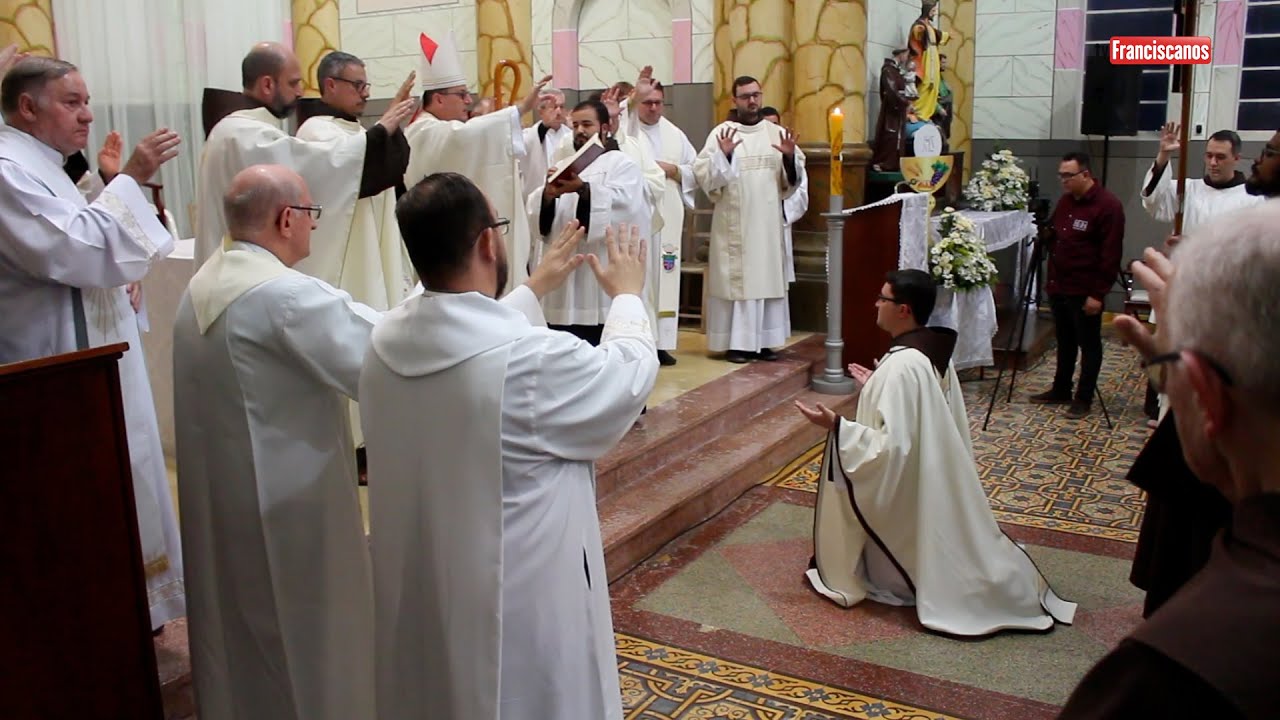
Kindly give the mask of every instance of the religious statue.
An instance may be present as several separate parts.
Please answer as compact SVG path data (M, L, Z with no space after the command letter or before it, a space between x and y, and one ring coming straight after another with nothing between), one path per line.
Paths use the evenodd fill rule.
M938 104L938 109L932 120L939 127L944 141L944 154L948 150L951 126L954 113L954 98L943 74L947 70L948 59L946 54L939 54L940 64Z
M934 118L939 108L939 96L942 88L939 46L949 40L949 34L940 30L935 24L940 0L922 0L921 16L910 27L908 44L911 58L918 75L917 86L919 96L914 103L915 114L921 121L928 121Z
M907 61L908 49L901 48L894 51L893 57L885 58L881 71L879 87L881 103L874 138L874 153L870 163L875 171L897 171L899 164L899 159L903 154L907 116L910 111L913 100L914 81L908 79L911 69L902 67Z

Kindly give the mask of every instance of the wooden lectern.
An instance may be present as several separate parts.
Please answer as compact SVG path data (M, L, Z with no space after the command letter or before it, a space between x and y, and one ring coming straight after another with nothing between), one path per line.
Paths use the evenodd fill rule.
M876 325L876 301L885 282L886 274L899 268L899 231L903 204L899 201L855 211L845 217L843 231L843 286L841 331L844 343L843 364L855 363L874 369L874 363L890 348L890 337Z
M0 479L0 687L0 718L120 718L161 720L163 713L143 568L117 362L128 346L122 343L0 367L0 451L4 451Z

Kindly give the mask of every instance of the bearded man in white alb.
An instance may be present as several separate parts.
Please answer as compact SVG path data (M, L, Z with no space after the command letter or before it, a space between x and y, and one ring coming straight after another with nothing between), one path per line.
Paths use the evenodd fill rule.
M854 420L844 419L819 403L815 409L795 403L804 416L829 432L814 519L814 558L805 577L819 594L847 608L869 599L895 606L915 606L919 622L930 630L960 636L981 636L1008 629L1043 631L1072 622L1076 606L1057 597L1024 549L1002 533L994 517L975 469L967 417L958 379L950 360L957 336L953 329L925 327L936 300L936 283L927 272L909 269L890 272L876 302L878 326L893 337L892 346L873 371L856 364L849 371L862 387Z
M512 220L505 236L515 285L521 284L529 275L531 240L527 217L523 211L525 200L519 162L528 153L520 118L534 108L551 76L543 77L519 104L468 119L468 110L472 101L453 34L451 30L437 39L421 34L422 64L419 74L422 90L422 112L405 131L412 150L410 163L404 177L405 187L412 187L428 175L439 172L455 172L470 178L490 198L501 215Z
M545 181L548 169L555 163L556 155L563 141L571 141L572 131L568 124L564 93L555 88L544 88L538 107L539 121L522 132L527 152L520 162L524 197L542 186Z
M579 255L582 230L572 223L549 245L529 281L499 300L510 273L500 229L506 222L472 182L452 173L429 176L400 200L397 212L403 236L427 291L388 312L376 329L360 380L362 418L369 437L370 517L377 619L378 717L387 720L621 720L622 710L603 551L595 500L593 463L611 449L635 421L656 378L658 365L643 303L644 241L637 231L609 232L602 257ZM589 270L613 301L599 348L545 326L537 300L577 268Z
M359 372L378 313L327 283L292 269L310 251L310 240L319 210L300 176L283 166L255 166L238 173L227 192L224 211L233 241L197 270L178 309L174 334L175 404L181 527L187 553L190 646L199 718L203 720L343 720L375 717L372 590L368 549L357 493L355 460L348 423L347 400L356 396Z
M395 222L394 209L398 190L409 161L409 145L398 125L389 133L378 130L368 133L358 121L368 103L370 87L364 62L352 55L335 50L321 59L317 72L321 106L297 131L297 138L310 142L333 143L358 135L366 135L366 156L384 158L362 174L357 201L347 206L326 208L326 222L320 223L312 240L313 254L299 262L294 269L321 278L352 295L355 300L383 311L405 299L416 282ZM415 75L411 73L391 102L393 107L409 99Z
M540 257L550 239L558 237L565 227L575 222L586 230L582 251L602 256L606 233L611 226L636 226L648 238L651 209L645 201L645 181L636 163L620 149L610 130L608 109L600 102L586 101L576 106L571 114L575 149L580 149L597 136L606 150L579 174L562 176L548 182L529 196L530 224L536 224L538 241L536 260ZM548 326L569 332L593 345L598 345L609 313L611 298L597 282L595 274L579 267L562 286L546 294L541 300ZM646 311L652 313L651 307L646 305Z
M280 123L288 117L303 92L303 76L296 54L278 43L259 43L246 55L241 64L244 99L253 108L236 111L219 120L206 139L197 175L197 202L195 260L200 265L226 243L227 226L223 212L223 196L237 173L256 164L276 164L291 168L305 179L318 204L329 210L320 221L319 241L333 236L335 244L316 247L309 272L336 286L344 277L342 262L346 252L345 237L339 231L329 232L327 223L342 224L342 219L350 216L363 191L371 195L394 186L397 177L390 169L403 167L403 154L389 139L412 114L416 102L407 100L391 106L368 133L341 134L322 141L308 141L286 135Z
M707 348L714 352L724 351L728 362L745 363L752 359L776 360L774 348L782 346L791 333L784 260L784 229L782 201L797 191L804 168L792 132L760 117L763 95L758 80L744 76L736 79L733 86L736 120L725 121L712 130L693 167L697 181L714 204L708 271L707 324Z
M11 363L120 342L129 343L119 365L134 498L153 629L185 614L181 548L154 405L136 320L125 285L142 279L153 262L171 252L174 238L160 222L139 186L176 155L180 137L164 128L144 137L117 175L111 177L92 203L88 203L64 169L66 158L85 149L92 117L86 84L74 64L34 56L17 62L0 83L0 104L6 124L0 128L0 308L0 363Z

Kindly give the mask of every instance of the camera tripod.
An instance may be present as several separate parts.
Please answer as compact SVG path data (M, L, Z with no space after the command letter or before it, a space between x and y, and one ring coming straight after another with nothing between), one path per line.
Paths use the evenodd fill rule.
M1004 349L1005 362L1001 363L991 395L982 429L987 430L1005 371L1014 350L1018 349L1026 333L1027 325L1030 318L1029 303L1037 299L1030 296L1033 288L1038 292L1037 278L1044 253L1044 244L1038 233L1025 241L1030 244L1032 250L1030 260L1022 269L1024 273L1015 329L1008 337ZM1094 395L1098 401L1109 429L1115 429L1107 407L1100 390L1095 386ZM1020 366L1017 362L1012 362L1013 369L1005 402L1011 402Z

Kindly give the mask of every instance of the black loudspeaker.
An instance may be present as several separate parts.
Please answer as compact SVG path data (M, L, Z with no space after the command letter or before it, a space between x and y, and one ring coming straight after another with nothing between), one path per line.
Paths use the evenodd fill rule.
M1139 113L1142 79L1142 65L1112 65L1107 54L1108 44L1091 45L1086 59L1081 118L1081 133L1087 135L1120 136L1135 136L1138 131Z

